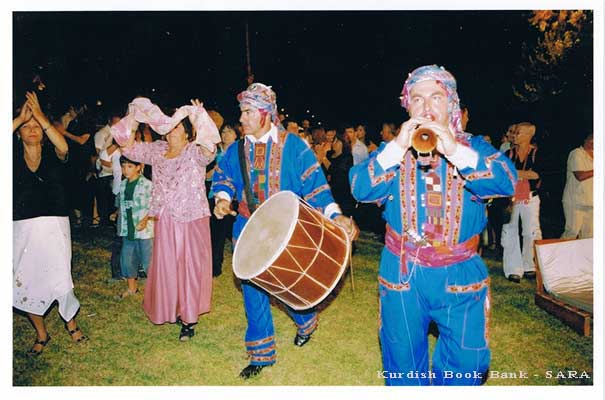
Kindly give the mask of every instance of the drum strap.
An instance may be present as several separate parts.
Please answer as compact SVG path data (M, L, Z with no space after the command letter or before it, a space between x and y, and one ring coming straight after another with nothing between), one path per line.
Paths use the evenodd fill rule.
M248 172L245 148L245 138L238 141L238 153L241 172L244 183L244 190L246 201L250 214L254 212L256 208L256 201L251 190L250 179L249 170Z

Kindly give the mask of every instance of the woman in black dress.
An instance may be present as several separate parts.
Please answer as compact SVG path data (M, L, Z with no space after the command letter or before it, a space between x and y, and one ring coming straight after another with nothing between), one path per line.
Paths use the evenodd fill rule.
M13 278L13 307L25 313L36 331L37 339L27 354L33 357L41 354L50 339L43 318L54 302L58 302L59 312L73 341L82 342L88 339L82 332L75 321L75 316L80 306L78 299L74 296L71 274L71 243L66 195L64 187L67 164L68 147L65 139L49 121L42 111L35 93L28 92L20 113L13 121L13 132L17 131L17 144L14 152L13 167Z

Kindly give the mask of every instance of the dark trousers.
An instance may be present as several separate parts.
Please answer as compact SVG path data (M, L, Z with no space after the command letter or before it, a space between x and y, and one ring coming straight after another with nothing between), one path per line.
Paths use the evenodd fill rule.
M215 277L221 275L222 271L222 265L224 258L224 249L226 238L232 236L232 228L235 218L229 214L222 219L218 219L212 214L210 221L212 252L212 256L213 276ZM210 210L212 211L214 207L214 199L209 199Z
M489 205L487 209L488 215L488 229L490 226L493 230L494 236L494 242L490 243L495 243L497 248L501 248L501 238L502 228L503 224L510 222L504 219L510 219L510 216L506 215L505 209L508 204L508 198L499 198L493 200Z
M373 203L357 203L354 215L355 220L362 231L372 232L384 238L386 223L382 217L382 208Z
M94 181L94 194L97 200L97 208L99 215L101 224L105 225L109 225L109 216L114 210L114 204L115 200L112 191L113 176L108 176L104 177L98 178Z
M82 214L82 219L84 224L90 224L94 221L92 221L94 213L94 196L95 198L94 190L96 182L97 177L92 177L87 181L83 181L81 186L82 190L80 201L80 210Z
M111 260L110 262L112 279L121 279L122 276L121 271L121 263L120 263L122 244L122 237L115 234L112 242L111 249Z

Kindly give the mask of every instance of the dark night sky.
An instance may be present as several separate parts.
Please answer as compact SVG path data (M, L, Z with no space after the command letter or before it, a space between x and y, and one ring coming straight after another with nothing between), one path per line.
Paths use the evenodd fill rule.
M135 95L145 95L164 106L180 106L193 97L200 97L208 107L217 108L230 123L238 117L235 95L246 86L245 21L249 22L252 68L257 81L272 85L277 94L278 106L300 121L309 109L325 125L362 122L368 123L370 133L376 133L382 121L402 122L408 116L399 105L399 93L408 72L421 65L434 63L445 66L457 77L461 99L469 105L471 116L468 130L475 133L489 133L498 139L510 123L531 119L537 123L539 132L547 131L550 137L562 137L570 126L584 130L592 128L592 42L584 43L573 51L560 78L568 84L563 93L535 104L521 103L512 93L515 69L522 61L521 43L535 44L536 30L528 24L529 11L359 11L289 12L144 12L14 13L14 97L20 102L21 94L33 75L39 72L47 87L46 96L60 112L69 104L93 103L100 98L105 105L124 107Z

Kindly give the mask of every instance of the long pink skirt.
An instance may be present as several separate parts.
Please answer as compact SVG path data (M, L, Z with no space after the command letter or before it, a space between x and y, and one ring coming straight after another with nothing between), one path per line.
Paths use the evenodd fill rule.
M211 242L209 223L209 216L186 223L177 222L168 216L162 214L155 224L155 233L152 259L145 288L143 307L149 319L155 324L161 324L167 322L175 323L178 317L185 323L197 323L199 315L210 311L212 284L212 265Z

